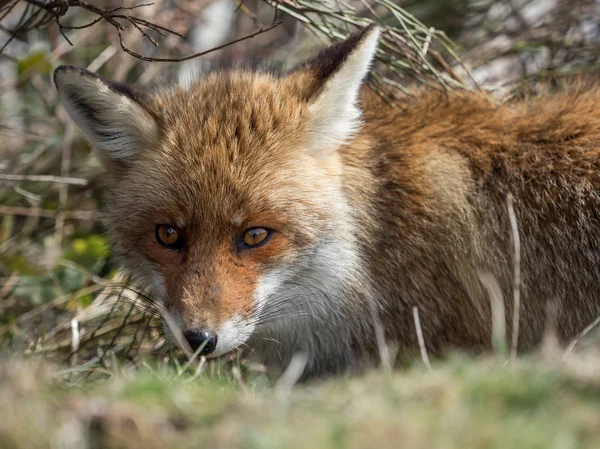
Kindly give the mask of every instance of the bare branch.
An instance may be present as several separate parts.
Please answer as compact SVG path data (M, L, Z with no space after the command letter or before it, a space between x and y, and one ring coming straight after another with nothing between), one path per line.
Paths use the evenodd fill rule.
M82 178L66 177L47 175L30 175L8 174L4 174L0 173L0 181L43 182L49 182L61 184L82 185L87 185L88 181Z
M123 32L129 30L121 21L129 23L147 40L156 47L160 45L142 26L152 30L163 36L171 34L184 38L182 34L169 28L136 16L126 14L122 12L154 5L149 3L127 7L120 6L106 10L82 0L58 0L54 1L32 0L17 0L0 9L2 18L6 17L19 1L23 1L27 6L21 17L18 25L12 30L7 30L11 35L0 50L0 55L4 50L17 35L36 28L42 28L54 22L62 35L69 44L73 45L64 31L84 29L93 26L102 21L109 23L117 30L120 44L122 50L138 59L151 62L180 62L190 60L207 54L267 32L280 25L281 21L273 24L266 28L262 27L255 32L214 48L190 55L177 58L156 58L142 55L127 47L124 42ZM66 13L69 8L79 8L97 15L96 19L82 25L64 25L60 20Z
M0 215L12 215L36 217L51 218L56 219L59 212L55 210L12 206L0 206ZM87 220L98 220L99 216L97 212L93 211L64 211L63 213L65 219Z
M280 21L266 28L257 30L257 31L219 46L187 56L178 58L155 58L144 56L131 50L125 46L123 39L122 33L119 29L119 37L122 50L131 55L139 59L152 62L181 62L193 59L224 48L237 43L254 37L261 34L265 33L282 24L284 22Z
M417 307L413 307L412 312L413 310L413 315L417 336L419 346L422 359L423 362L430 372L432 368L428 355L427 350L425 343L419 316L418 309Z
M514 202L512 194L509 193L507 197L507 205L511 227L511 233L514 251L513 258L513 266L514 270L513 279L513 317L512 328L511 349L510 360L514 361L517 355L519 331L520 311L520 292L521 282L520 265L521 257L520 240L518 226L514 208Z

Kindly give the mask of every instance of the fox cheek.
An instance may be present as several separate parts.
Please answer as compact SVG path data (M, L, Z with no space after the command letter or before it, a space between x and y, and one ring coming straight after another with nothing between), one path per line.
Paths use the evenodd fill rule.
M153 269L152 274L152 284L154 291L154 293L158 296L164 301L167 295L165 282L163 276L159 273Z
M256 314L260 316L260 313L265 311L265 309L274 295L278 292L285 281L289 276L286 273L284 269L278 268L269 271L263 274L258 280L256 289L255 289L253 294L254 308Z

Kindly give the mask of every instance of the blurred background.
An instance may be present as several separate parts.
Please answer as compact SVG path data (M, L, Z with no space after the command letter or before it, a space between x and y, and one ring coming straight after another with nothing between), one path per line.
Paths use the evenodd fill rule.
M0 0L0 347L14 353L44 353L75 364L109 368L116 358L135 361L138 353L165 349L159 326L133 289L105 289L111 283L124 281L111 260L101 222L104 181L99 163L90 154L90 149L58 103L51 72L60 64L74 64L113 79L144 86L178 75L187 64L209 65L218 60L267 59L290 66L319 48L375 21L386 25L376 71L369 83L384 96L410 95L410 89L418 85L438 89L480 89L510 93L533 82L595 72L600 69L600 0L349 0L345 1L253 0L156 0L151 3L128 1L87 2L72 0ZM199 53L206 53L187 62L179 61Z

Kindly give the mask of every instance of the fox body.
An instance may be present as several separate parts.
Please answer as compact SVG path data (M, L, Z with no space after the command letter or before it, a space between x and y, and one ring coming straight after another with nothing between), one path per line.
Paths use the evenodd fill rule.
M417 307L425 346L434 353L451 346L480 351L490 346L492 326L490 299L481 278L483 272L495 277L503 295L508 327L512 319L513 250L506 196L512 194L520 239L521 270L520 349L532 348L543 337L547 305L554 304L558 335L564 340L576 335L600 314L600 88L591 86L494 105L482 94L471 92L442 93L419 89L394 108L362 84L376 51L378 29L371 26L285 74L243 69L222 70L185 82L140 92L66 65L56 70L55 79L63 105L93 144L107 167L109 192L106 222L115 252L127 270L152 287L194 348L204 341L204 353L213 358L241 348L270 365L285 366L296 352L307 355L306 376L358 368L364 360L376 360L382 340L398 346L401 351L413 351L417 344L413 307Z

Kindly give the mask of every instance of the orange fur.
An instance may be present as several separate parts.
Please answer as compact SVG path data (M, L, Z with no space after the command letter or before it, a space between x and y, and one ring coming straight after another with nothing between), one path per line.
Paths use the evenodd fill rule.
M600 87L596 84L567 87L555 95L546 94L495 104L479 93L415 91L393 108L366 87L361 90L360 103L363 123L356 134L334 151L306 151L311 102L333 84L339 66L350 62L366 38L368 29L285 76L240 69L213 72L186 90L177 86L130 95L155 121L158 132L139 146L136 157L108 160L110 183L107 223L117 253L128 268L148 281L157 274L164 282L164 300L184 328L216 328L232 317L242 317L254 326L248 344L269 363L286 364L297 350L311 353L307 375L344 370L377 355L374 322L382 322L385 338L409 352L418 345L411 308L418 307L427 349L437 353L450 346L482 350L491 346L491 307L479 274L487 271L498 279L505 299L507 325L511 327L513 251L506 200L512 193L521 238L522 266L520 348L530 349L542 339L548 303L558 303L556 318L561 339L572 338L600 314ZM155 242L154 227L161 222L177 227L187 244L181 252L170 251ZM255 249L240 249L235 243L245 230L257 226L275 230L270 241ZM256 299L261 287L276 293L264 293L264 304ZM279 346L262 338L278 339Z

